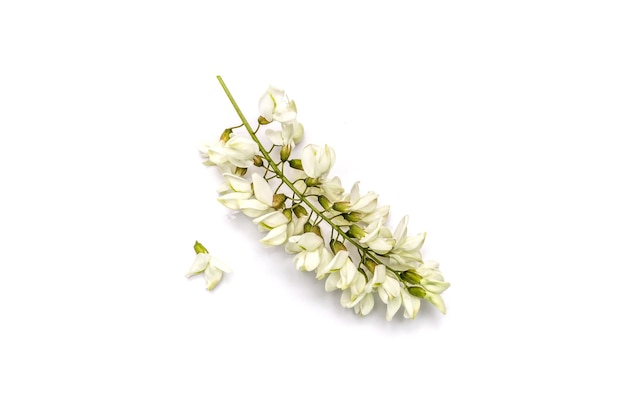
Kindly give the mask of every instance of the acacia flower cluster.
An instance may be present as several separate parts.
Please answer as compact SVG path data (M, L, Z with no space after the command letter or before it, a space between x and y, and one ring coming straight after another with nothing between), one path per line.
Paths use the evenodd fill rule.
M376 296L386 307L386 317L389 321L402 307L404 317L414 319L424 298L445 314L445 307L441 294L450 286L443 278L437 262L422 260L421 250L426 234L408 235L408 217L404 217L393 231L386 225L390 206L380 206L375 192L362 193L357 182L347 192L338 177L331 177L330 172L335 162L335 152L329 145L305 145L297 156L296 148L303 138L303 126L297 119L297 106L283 91L271 85L259 101L259 116L254 130L247 120L219 75L219 81L242 123L224 130L219 140L201 147L201 155L206 158L206 165L215 166L222 172L224 182L220 187L218 201L230 209L243 212L263 231L262 243L268 246L284 245L287 252L294 255L296 269L314 273L318 280L326 280L325 289L330 292L338 290L342 306L353 309L358 315L367 315L374 307ZM267 139L267 146L259 139L263 134Z

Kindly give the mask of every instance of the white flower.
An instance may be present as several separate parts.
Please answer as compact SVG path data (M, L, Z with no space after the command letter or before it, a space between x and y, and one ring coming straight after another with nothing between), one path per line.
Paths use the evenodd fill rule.
M341 180L336 176L331 179L322 181L319 187L323 195L327 198L333 203L341 200L344 192L344 188L342 187Z
M416 263L422 262L422 256L420 251L426 237L426 233L422 233L412 237L407 237L407 232L408 216L404 216L394 232L394 237L395 243L391 251L387 254L392 262L392 267L399 268L404 270L415 267Z
M353 186L350 193L349 198L349 211L358 211L364 214L368 214L372 212L376 209L377 205L377 201L378 195L373 192L369 192L361 197L359 190L359 184L357 181Z
M420 307L421 303L421 298L412 295L404 288L402 288L400 293L402 301L402 305L405 307L404 313L404 317L408 319L415 319Z
M249 199L252 195L252 189L250 181L244 178L228 173L222 173L226 181L218 191L222 194L216 199L221 203L228 208L234 210L240 210L240 201Z
M252 173L252 179L254 198L239 201L239 207L243 213L252 218L256 218L272 210L273 198L274 194L268 182L262 177L256 173Z
M425 292L423 298L427 300L443 313L446 314L446 309L445 304L440 294L450 286L450 283L444 281L443 277L438 268L439 264L434 261L427 261L416 269L417 274L422 277L419 283Z
M383 225L383 219L381 218L376 222L371 223L365 230L365 236L359 241L363 244L366 244L369 248L379 254L385 254L393 248L394 240L389 228Z
M312 271L317 268L321 260L321 250L324 244L324 240L313 232L308 232L301 235L290 237L285 247L287 252L296 254L294 259L297 269L303 271Z
M253 222L259 225L259 227L270 231L260 242L267 245L281 245L287 240L287 236L289 219L280 211L274 211L276 212L271 212L254 219Z
M269 122L275 120L282 123L286 123L293 122L297 116L297 110L294 101L289 101L284 91L272 86L270 86L264 95L259 99L259 114Z
M348 251L339 251L332 260L327 268L330 274L326 282L325 287L326 291L332 291L336 289L340 289L344 290L350 287L357 276L357 268L349 257Z
M374 283L373 281L367 282L365 275L361 272L357 271L356 275L349 288L345 289L342 293L341 298L341 303L343 307L350 308L354 308L355 312L356 313L362 316L369 314L374 305L374 300L372 292Z
M330 146L326 145L320 147L309 143L303 150L301 158L303 169L307 176L313 178L324 177L329 172L335 161L335 152Z
M197 274L204 273L204 277L206 281L207 290L212 290L220 281L224 272L230 273L231 270L225 263L205 252L199 252L197 255L189 271L186 275L187 278Z
M385 265L380 264L375 267L374 271L374 275L372 279L373 287L377 289L379 297L387 306L386 319L390 321L402 305L401 290L402 288L399 281L387 269Z
M209 145L201 145L200 151L204 157L208 157L208 165L224 166L230 164L240 167L246 168L252 165L252 159L259 151L258 146L250 137L232 134L227 142L220 140L216 143Z
M268 129L265 131L266 135L271 142L275 145L280 146L284 146L288 145L293 147L301 141L303 137L303 129L302 124L296 122L290 123L282 124L282 130L278 131L276 130Z

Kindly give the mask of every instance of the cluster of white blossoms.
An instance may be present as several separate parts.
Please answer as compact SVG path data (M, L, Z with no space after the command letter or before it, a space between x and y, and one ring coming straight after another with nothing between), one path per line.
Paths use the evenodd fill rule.
M326 291L341 291L341 305L363 315L370 313L375 303L375 294L386 307L386 317L389 321L402 307L405 318L415 318L423 298L445 314L445 306L440 294L450 286L444 280L436 262L422 260L421 250L426 234L407 235L408 217L404 217L393 232L386 224L390 206L378 205L378 195L372 192L361 193L358 182L345 192L339 177L330 177L329 173L335 162L335 151L329 146L305 145L297 157L294 151L303 138L303 125L298 122L295 102L289 99L282 90L271 86L259 100L258 126L253 130L222 81L217 77L242 121L241 125L226 129L219 140L200 149L207 165L216 166L222 173L224 182L219 189L218 201L228 208L245 213L263 232L262 243L268 246L284 245L287 252L293 255L297 270L314 272L317 279L324 280ZM267 138L267 146L260 141L261 134Z

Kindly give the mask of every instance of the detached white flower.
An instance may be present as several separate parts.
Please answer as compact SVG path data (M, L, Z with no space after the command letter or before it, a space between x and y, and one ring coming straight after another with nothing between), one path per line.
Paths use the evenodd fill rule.
M196 258L193 263L186 276L187 277L203 273L206 283L207 290L212 290L221 280L224 272L228 273L233 272L224 262L210 255L203 245L196 241L194 248L197 253Z
M251 166L253 157L259 152L258 146L253 140L248 137L239 135L232 134L227 142L220 140L216 143L209 145L201 145L200 150L201 154L208 159L207 164L211 165L224 166L230 164L239 167L247 168Z
M323 177L330 171L335 161L335 152L330 146L326 145L322 147L310 144L303 148L301 160L303 168L308 177L314 178Z
M316 234L311 232L308 232L301 235L289 238L285 248L288 253L295 253L296 255L294 259L297 269L303 271L312 271L317 268L321 260L321 251L323 247L324 240Z

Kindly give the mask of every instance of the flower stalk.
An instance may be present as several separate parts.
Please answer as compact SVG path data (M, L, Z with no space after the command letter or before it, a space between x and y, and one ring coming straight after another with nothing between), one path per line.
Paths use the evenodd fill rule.
M202 155L208 159L204 164L218 166L226 181L219 189L218 201L229 208L241 211L267 233L260 241L266 245L285 245L286 252L295 254L296 267L303 271L315 271L318 280L326 278L326 291L342 290L341 302L344 307L351 308L359 315L367 315L374 306L374 292L387 307L386 317L389 321L403 305L405 318L415 318L423 298L445 313L445 306L440 294L448 288L435 262L423 262L420 251L425 237L424 233L413 236L407 236L408 217L404 217L393 234L386 224L389 206L378 206L378 196L372 192L361 195L358 183L346 194L337 176L329 179L328 175L335 161L335 151L329 146L306 145L299 155L292 155L303 137L303 126L298 122L295 102L289 100L282 90L270 86L259 102L258 126L253 129L221 77L217 76L219 82L240 120L241 125L225 129L217 142L201 147ZM356 264L345 244L351 244L360 259ZM262 132L272 144L268 149L258 137ZM326 242L321 224L330 228L330 239ZM234 131L244 126L248 138ZM283 185L291 191L291 196L281 192ZM271 129L278 123L281 130Z

